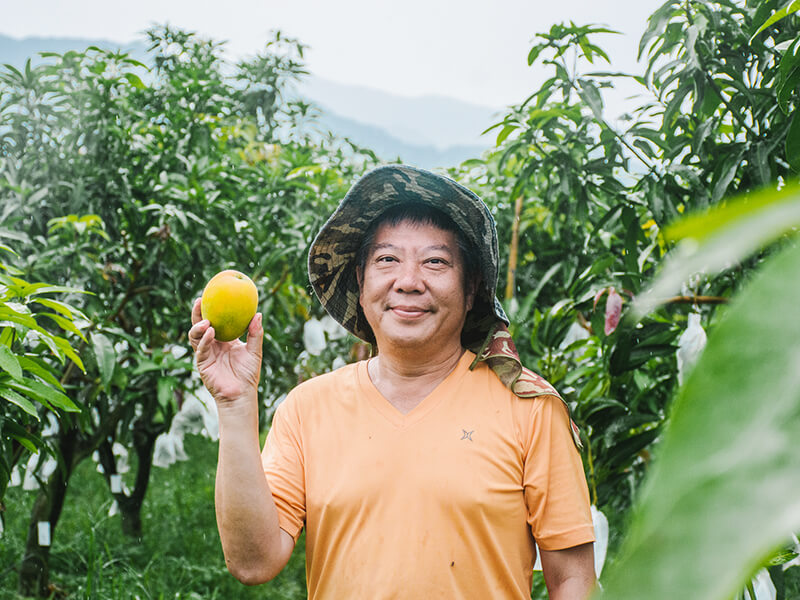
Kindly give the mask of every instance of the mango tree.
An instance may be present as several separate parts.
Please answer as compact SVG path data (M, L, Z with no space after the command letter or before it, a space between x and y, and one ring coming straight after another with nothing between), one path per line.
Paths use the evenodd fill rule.
M291 366L296 353L287 347L302 347L302 323L310 314L310 303L296 255L303 251L321 217L318 207L334 200L364 162L344 147L315 149L289 132L278 140L274 124L294 116L295 107L281 103L274 91L302 70L294 41L278 38L283 52L263 55L239 66L237 85L223 73L220 45L168 27L150 32L152 70L123 54L93 48L49 57L49 63L21 71L5 68L2 149L22 186L33 191L23 203L4 198L5 216L30 238L17 264L22 272L85 288L91 294L79 305L91 322L81 351L87 371L66 367L60 377L67 393L82 410L72 418L62 418L52 443L61 450L62 478L45 481L30 522L48 521L54 531L65 497L66 485L75 466L96 451L121 512L123 531L136 537L142 534L140 511L148 484L155 440L168 426L190 384L191 361L183 348L191 303L214 272L230 267L250 273L263 291L262 307L273 319L265 344L273 377L264 377L267 396L274 398L297 377ZM32 529L19 577L22 593L44 593L47 580L48 547L41 547ZM132 447L136 458L131 491L119 479L112 446L116 441Z

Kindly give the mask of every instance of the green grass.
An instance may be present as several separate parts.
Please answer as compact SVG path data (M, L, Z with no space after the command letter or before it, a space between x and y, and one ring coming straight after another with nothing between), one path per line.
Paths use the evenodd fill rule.
M191 461L178 463L167 469L154 468L143 512L144 534L141 543L127 538L121 532L119 516L108 517L111 500L106 484L90 460L81 464L72 479L62 515L54 536L50 564L50 581L60 590L57 597L71 600L164 599L213 599L248 598L292 600L306 598L304 548L302 536L288 565L276 579L261 586L247 587L235 580L226 570L216 527L213 499L217 444L196 436L187 436L184 443ZM5 532L0 541L0 600L17 599L17 567L21 559L34 493L12 487L6 495Z

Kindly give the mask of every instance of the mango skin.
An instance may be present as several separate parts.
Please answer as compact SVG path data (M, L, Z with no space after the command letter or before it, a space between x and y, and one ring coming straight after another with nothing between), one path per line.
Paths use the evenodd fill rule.
M241 272L234 270L224 270L210 279L204 289L201 299L201 313L203 319L208 319L215 331L215 338L219 341L227 342L240 338L247 330L249 324L258 309L258 291L252 280Z

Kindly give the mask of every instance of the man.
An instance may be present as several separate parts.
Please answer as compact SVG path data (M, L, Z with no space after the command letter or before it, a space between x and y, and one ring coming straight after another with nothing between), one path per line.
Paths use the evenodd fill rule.
M494 294L498 269L497 236L491 215L479 197L450 179L411 167L394 165L374 169L355 184L310 246L309 275L316 294L331 316L378 351L372 358L302 383L278 406L263 452L259 453L257 384L261 365L262 321L259 313L250 324L247 342L218 343L195 303L190 334L200 374L219 406L220 442L216 492L218 526L228 567L243 583L254 584L272 579L286 564L301 530L305 527L309 598L529 598L537 543L551 599L584 599L594 586L593 531L586 484L566 404L544 380L522 367L505 328L508 321Z

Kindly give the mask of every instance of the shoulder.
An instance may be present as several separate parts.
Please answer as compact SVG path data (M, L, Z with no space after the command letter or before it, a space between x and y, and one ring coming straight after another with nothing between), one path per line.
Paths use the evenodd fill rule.
M523 402L546 397L553 397L561 403L561 396L554 386L535 372L523 366L518 362L504 361L498 364L493 364L491 359L485 361L475 362L470 369L472 378L485 378L493 389L498 392L527 405L535 405L537 402Z
M568 433L577 449L581 450L583 446L580 437L580 430L571 418L569 406L556 388L540 375L522 365L517 358L510 360L506 357L495 357L473 365L473 370L481 373L492 381L492 386L496 393L505 395L510 403L515 420L522 430L529 430L533 424L549 428L552 424ZM501 360L492 365L492 360L497 360Z
M532 398L544 396L553 396L560 399L561 397L557 390L546 380L542 376L523 366L519 376L512 386L512 390L517 397L524 398Z

